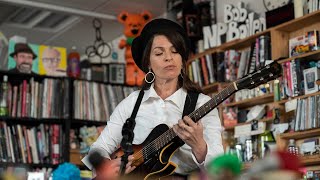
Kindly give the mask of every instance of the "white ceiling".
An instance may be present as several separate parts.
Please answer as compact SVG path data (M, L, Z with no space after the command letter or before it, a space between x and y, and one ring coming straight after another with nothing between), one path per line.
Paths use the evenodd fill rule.
M101 19L102 23L101 35L104 41L108 42L117 38L123 34L123 25L115 19L120 12L125 11L132 13L139 13L145 10L149 11L156 17L163 15L166 10L166 0L85 0L7 0L0 0L0 29L4 34L8 38L14 35L26 37L29 43L66 47L70 50L72 46L77 46L78 51L83 55L86 47L93 44L95 39L95 31L92 24L93 17L87 15L83 16L76 13L70 13L70 11L78 12L79 11L87 13L95 13L101 15L110 15L111 19ZM37 14L40 19L47 16L49 11L57 14L70 16L73 18L63 22L67 16L63 17L58 21L63 23L66 27L62 25L52 30L37 27L36 23L26 24L21 25L7 23L15 14L17 10L24 8L23 11L31 11L42 10L42 12ZM53 10L53 8L59 10L57 11ZM43 25L46 26L45 22Z

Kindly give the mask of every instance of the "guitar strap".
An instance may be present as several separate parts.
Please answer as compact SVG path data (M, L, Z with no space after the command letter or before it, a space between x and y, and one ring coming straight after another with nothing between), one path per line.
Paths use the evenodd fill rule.
M133 111L130 118L127 119L123 126L122 131L122 135L123 137L120 145L122 148L124 152L124 155L121 157L120 174L123 175L125 174L126 165L128 162L128 156L132 154L133 152L132 144L134 137L134 135L135 119L136 116L141 103L142 99L144 95L144 89L141 89L139 93L139 95L134 107Z
M133 122L134 121L140 105L143 97L144 95L144 89L141 89L137 100L132 113L130 118Z
M184 108L182 116L182 120L183 118L183 117L188 115L193 112L196 106L197 101L199 94L200 93L195 92L191 92L189 91L186 97L185 104L184 103ZM178 137L175 137L173 141L177 144L176 145L180 147L180 146L184 145L185 142L177 136Z
M196 106L197 101L199 94L200 93L194 92L188 92L188 94L187 94L184 106L183 115L182 113L182 118L187 115L188 115L193 112Z

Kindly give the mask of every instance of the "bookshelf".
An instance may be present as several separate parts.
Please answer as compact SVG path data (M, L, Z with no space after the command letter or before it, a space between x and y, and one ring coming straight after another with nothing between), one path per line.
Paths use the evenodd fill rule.
M205 57L206 58L210 56L209 61L218 62L213 66L218 66L220 61L225 61L225 59L219 59L218 53L223 53L230 50L243 51L252 47L252 44L256 42L256 39L262 36L269 36L270 40L270 59L278 60L276 61L282 65L297 60L306 64L312 61L316 61L320 59L320 50L312 51L292 57L289 57L289 39L302 35L309 31L316 30L320 31L320 10L317 11L268 29L264 31L242 39L233 40L233 41L225 43L219 46L208 49L201 53L196 54L189 59L187 64L192 67L194 61L200 61L200 75L205 79L204 70L201 70L202 67L201 58ZM295 99L302 99L320 95L320 91L310 94L300 94L296 96L286 97L276 101L274 91L271 91L271 93L256 97L235 102L233 101L218 106L220 113L220 119L224 125L223 113L223 109L235 107L241 109L248 109L256 105L265 105L270 106L275 109L280 109L280 122L287 122L295 115L292 111L287 113L284 111L286 102ZM285 133L278 137L277 138L277 147L284 150L287 146L289 139L293 138L294 139L301 140L312 137L320 137L320 124L318 128L290 133ZM234 81L220 82L216 81L208 84L201 84L203 91L207 94L213 94L219 91L223 85L221 84L227 84ZM320 163L319 156L310 156L301 158L304 165L314 167L318 165L320 168ZM243 125L249 123L240 123L233 126L225 127L225 131L232 132L236 126ZM258 121L268 122L266 123L268 124L272 123L275 115L273 110L273 117L269 118L263 118ZM189 75L194 76L194 69L189 68ZM220 75L226 75L218 72L214 72ZM282 84L283 79L279 78ZM305 69L306 66L300 67ZM271 83L271 87L275 84Z
M316 155L312 155L304 156L300 158L302 164L308 166L319 165L320 163L320 155L318 154Z
M320 128L313 128L315 129L310 129L302 131L295 132L291 132L280 134L277 138L277 147L282 150L285 150L288 144L288 140L290 139L294 139L297 141L302 140L308 138L319 137L320 133ZM306 166L320 166L320 154L316 154L314 155L310 155L300 156L301 163Z
M239 101L226 104L221 105L220 108L222 108L236 106L241 109L251 107L257 105L264 104L268 103L273 102L274 98L274 94L272 92L271 94L267 94L265 95L259 96L252 98Z
M223 87L227 87L228 85L228 83L212 83L212 84L202 87L203 92L206 94L214 92L219 92L217 91Z
M303 131L295 132L284 133L280 135L280 138L285 139L302 139L310 137L314 137L320 135L320 128L315 128L317 129L312 129Z
M249 124L252 122L247 122L243 123L237 123L235 126L225 127L226 132L227 131L233 131L236 126L241 126L242 125ZM275 118L262 118L264 119L260 119L259 122L261 122L272 123L274 119Z
M40 168L55 168L61 163L68 161L69 154L69 150L63 147L70 142L65 138L64 134L69 134L68 121L70 113L70 104L67 100L70 94L68 87L71 80L67 78L43 76L27 74L15 74L3 71L0 71L1 84L4 75L8 76L8 96L7 103L9 108L8 115L0 117L1 131L1 146L1 167L7 167L11 166L20 167L25 167L29 169Z
M289 39L303 34L308 31L316 29L319 30L320 24L318 20L320 16L320 11L316 11L316 12L311 13L301 17L282 24L272 28L271 31L272 53L272 59L277 59L283 57L289 57L289 44L287 43Z
M108 83L100 81L87 80L81 79L76 79L71 82L73 82L72 91L73 97L77 97L77 99L73 99L72 112L72 117L70 120L70 129L75 130L75 133L80 137L82 132L87 132L89 137L87 139L83 138L78 138L78 141L84 142L87 144L91 145L93 139L98 138L94 136L96 136L101 128L104 128L108 121L110 116L114 109L117 105L119 103L132 92L139 88L135 86L129 86L112 83ZM81 169L87 169L80 160L84 157L83 153L86 148L81 147L81 145L75 149L70 148L69 155L69 161L77 165ZM93 132L98 131L95 133L91 133Z
M12 132L20 127L22 129L21 136L15 137L11 134L11 141L4 141L4 138L0 138L0 145L5 144L12 144L12 151L16 148L17 150L24 149L25 157L26 161L16 158L24 154L19 151L13 152L14 160L12 158L12 154L8 155L6 160L3 153L6 148L0 148L1 154L0 167L24 167L30 170L38 168L55 168L60 164L64 162L70 162L75 164L84 169L80 160L82 156L79 149L71 149L70 146L69 134L72 129L79 129L84 126L91 127L105 126L108 119L107 115L103 117L97 116L76 116L76 103L80 103L82 110L89 107L93 108L95 103L96 112L103 111L97 108L109 107L109 104L101 105L97 100L103 99L101 91L108 93L111 90L117 99L107 99L107 103L113 102L114 107L118 103L131 92L137 89L137 87L128 86L117 84L111 84L105 82L71 78L67 77L56 77L25 74L15 74L4 71L0 71L0 85L4 75L8 76L9 90L12 91L9 96L13 98L13 87L16 86L17 97L25 93L28 98L24 106L21 99L10 100L10 107L13 107L13 102L16 102L16 113L12 113L12 108L7 116L0 116L0 136L4 136L10 140L8 133ZM43 140L48 142L46 147L49 154L42 160L35 160L32 151L36 152L40 159L40 153L38 145L39 136L32 145L27 131L32 129L36 133L40 133L42 137L51 138L54 136L53 131L49 128L52 126L59 127L59 135L57 138L59 146L59 161L52 161L52 147L49 142L53 139ZM85 99L86 95L82 95L83 102L76 101L79 96L79 92L76 93L77 88L81 89L81 93L85 91L87 86L88 93L91 94L90 99ZM31 145L22 146L19 142L25 142L29 141ZM89 87L101 87L101 90L95 94L95 89ZM9 129L6 134L2 131L3 127L8 127ZM22 113L21 107L25 107L25 114ZM31 151L30 154L27 153L28 146ZM26 88L22 89L23 83ZM36 96L40 98L35 100ZM80 114L85 111L79 111Z

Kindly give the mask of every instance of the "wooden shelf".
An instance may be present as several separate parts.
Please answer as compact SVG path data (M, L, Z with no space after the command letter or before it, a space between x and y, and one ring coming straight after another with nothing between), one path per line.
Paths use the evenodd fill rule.
M268 103L273 102L274 98L274 94L268 94L266 95L260 96L253 98L248 99L241 101L231 103L220 106L222 108L227 107L238 106L240 108L245 108L250 107L261 104L265 104Z
M318 155L313 155L303 156L299 157L300 161L303 166L307 166L318 165L320 164L320 154L316 154ZM242 170L246 170L250 169L250 168L254 162L244 162L242 165Z
M301 156L300 158L301 164L306 166L315 165L319 165L320 163L320 154L316 154L318 155L313 155Z
M302 131L294 132L284 133L279 136L283 139L302 139L311 137L320 136L320 128L315 128L317 129L313 129Z
M302 27L310 26L310 24L313 24L319 22L320 16L320 12L318 9L318 11L305 15L301 17L287 22L277 26L273 28L272 29L280 31L284 31L289 32L295 31L304 28Z
M84 165L81 160L82 158L83 160L84 156L83 154L80 154L80 150L78 149L70 149L70 162L78 166L84 166Z
M227 42L222 45L217 49L220 51L225 51L231 49L242 49L250 47L252 43L253 43L257 40L255 39L263 35L269 34L271 31L271 29L267 29L267 30L260 32L257 33L247 37L243 39L238 39L233 41Z
M82 126L86 125L95 126L103 126L107 124L107 122L105 121L99 121L89 120L73 119L71 122L72 126Z
M301 98L299 99L302 99L313 96L320 95L320 91L317 92L305 95L293 97L290 97L290 99L286 99L274 102L275 103L281 104L285 104L287 102L291 100L297 99Z
M209 54L210 55L218 51L218 48L211 48L209 49L204 51L204 52L193 55L187 62L187 66L188 65L193 61L196 59L200 58L201 57Z
M218 92L220 87L223 88L228 86L230 84L226 82L216 82L211 84L210 84L206 86L203 86L202 89L203 90L205 94L211 93Z
M319 55L320 54L320 50L316 50L318 51L313 51L306 53L296 56L280 60L276 61L279 63L282 63L293 60L294 59L308 58L312 58L316 55Z
M49 168L57 168L55 167L59 166L59 164L53 165L54 164L42 163L37 164L31 163L21 163L5 162L1 162L0 165L0 167L25 167L40 168L44 168L42 167Z
M234 49L242 49L250 47L252 43L254 43L259 36L268 34L271 32L271 28L266 30L247 37L243 39L238 39L231 41L225 43L219 46L208 49L203 52L193 55L187 62L187 64L189 64L196 59L197 59L208 54L212 54L216 52L227 51L225 50Z
M62 124L68 119L52 118L43 118L38 119L29 117L18 118L8 117L1 117L0 115L0 121L4 121L9 124L28 124L32 125L43 124Z
M235 127L247 124L249 124L252 122L250 121L251 122L239 123L234 126L229 127L225 127L226 132L227 131L234 130ZM257 121L259 122L264 122L269 123L273 122L274 118L273 117L271 118L264 118Z

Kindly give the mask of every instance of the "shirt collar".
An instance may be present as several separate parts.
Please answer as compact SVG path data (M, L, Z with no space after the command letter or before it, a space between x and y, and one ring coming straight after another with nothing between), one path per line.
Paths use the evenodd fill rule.
M187 93L186 92L183 88L179 88L176 92L167 98L166 100L169 101L173 102L175 105L179 107L179 109L183 109L186 96ZM152 84L149 89L145 91L144 98L143 96L142 102L144 102L151 98L160 98L160 97L157 93L154 88L154 84Z

